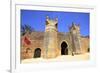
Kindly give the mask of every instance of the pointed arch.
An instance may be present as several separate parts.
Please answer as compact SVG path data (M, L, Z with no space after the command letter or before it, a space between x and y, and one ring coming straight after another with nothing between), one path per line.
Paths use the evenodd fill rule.
M38 58L41 57L41 49L40 48L36 48L34 52L34 58Z
M61 55L68 55L68 45L64 40L61 44Z

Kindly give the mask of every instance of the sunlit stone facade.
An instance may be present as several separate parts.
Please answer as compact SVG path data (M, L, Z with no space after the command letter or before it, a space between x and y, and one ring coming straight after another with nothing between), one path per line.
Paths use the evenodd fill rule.
M46 59L55 58L58 56L65 55L78 55L88 52L89 48L90 48L89 45L89 37L84 37L80 35L80 26L74 23L73 22L71 27L69 27L69 32L64 33L62 32L58 32L57 28L58 24L58 19L56 18L55 20L49 19L49 17L46 18L45 32L32 32L31 34L27 33L23 36L21 36L21 59L36 58L37 58L41 57L45 59L46 57ZM27 45L24 41L25 37L29 38L27 39L30 40L31 44Z

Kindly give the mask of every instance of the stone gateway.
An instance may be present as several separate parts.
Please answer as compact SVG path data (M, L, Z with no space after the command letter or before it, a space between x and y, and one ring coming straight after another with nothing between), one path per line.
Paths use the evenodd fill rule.
M39 32L33 31L30 33L28 32L24 35L22 36L21 34L21 59L35 58L39 58L41 57L46 59L55 58L58 56L65 55L78 55L88 52L89 48L90 48L89 45L89 38L90 37L86 36L85 37L80 35L80 25L78 25L74 23L71 24L73 25L69 27L69 32L64 33L62 32L58 32L57 28L58 24L58 20L57 18L54 20L50 19L47 15L46 19L45 32Z

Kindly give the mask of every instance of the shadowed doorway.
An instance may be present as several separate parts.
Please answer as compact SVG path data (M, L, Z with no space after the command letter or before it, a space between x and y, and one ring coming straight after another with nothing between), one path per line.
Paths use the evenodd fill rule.
M34 58L38 58L41 57L41 49L40 48L36 48L34 52Z
M61 55L68 55L68 46L66 42L62 42L61 47Z

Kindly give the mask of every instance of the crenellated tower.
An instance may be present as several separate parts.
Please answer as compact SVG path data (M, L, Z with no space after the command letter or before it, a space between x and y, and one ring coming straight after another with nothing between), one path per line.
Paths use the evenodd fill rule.
M52 58L57 56L58 54L58 48L57 35L57 29L58 19L57 18L53 20L51 19L47 16L46 19L45 31L44 40L44 56L42 57L47 58Z
M81 52L81 42L80 29L80 25L77 25L74 23L73 22L71 28L70 26L70 31L72 42L72 52L75 54L80 54Z

